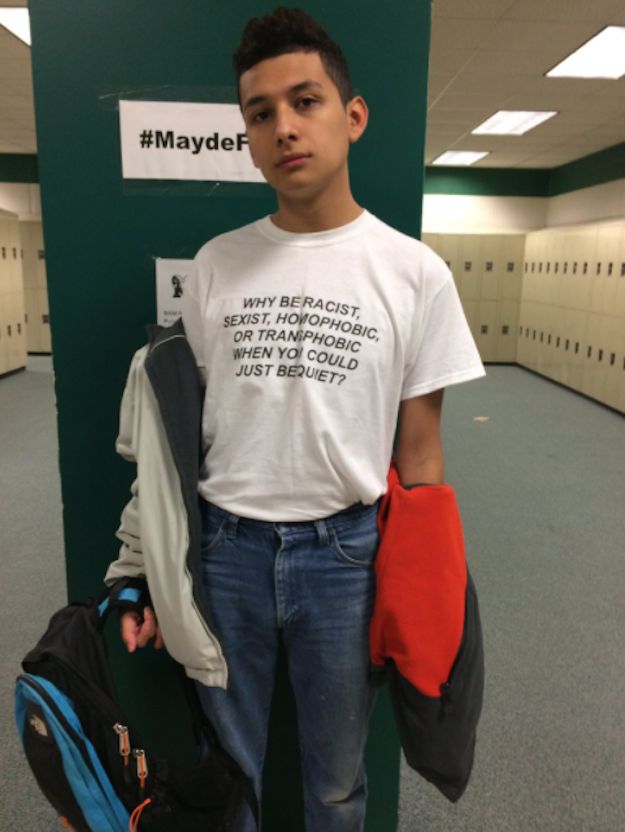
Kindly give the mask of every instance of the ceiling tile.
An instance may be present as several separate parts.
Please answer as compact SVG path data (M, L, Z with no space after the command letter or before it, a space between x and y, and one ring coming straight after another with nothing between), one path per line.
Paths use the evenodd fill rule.
M542 21L546 23L567 20L574 22L590 22L601 23L605 21L625 24L625 9L622 0L565 0L516 0L506 9L506 18L514 20Z
M502 16L507 10L513 4L514 0L434 0L432 8L434 18L441 17L445 17L474 19L479 18L496 19Z

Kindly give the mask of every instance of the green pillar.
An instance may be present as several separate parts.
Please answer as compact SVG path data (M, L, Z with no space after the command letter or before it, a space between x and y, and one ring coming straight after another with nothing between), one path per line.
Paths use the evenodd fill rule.
M231 52L247 19L269 11L276 5L237 0L225 4L214 0L127 2L123 0L30 0L33 69L43 216L53 345L69 598L75 600L100 592L103 571L118 550L114 534L134 472L114 452L119 403L131 353L145 341L145 325L155 320L154 257L191 258L206 239L274 210L274 198L268 187L261 184L156 182L123 181L121 174L118 103L120 98L235 103L236 93L231 70ZM364 138L352 149L352 186L356 199L385 221L416 237L420 231L431 0L402 0L384 5L374 0L312 0L305 6L343 47L349 61L356 90L366 98L372 114ZM186 725L171 666L163 655L123 656L114 632L110 639L123 702L151 744L180 757ZM274 703L263 812L268 832L296 832L303 828L294 734L294 710L283 668ZM367 755L371 782L367 832L390 832L396 827L399 751L387 697L382 695L375 713Z

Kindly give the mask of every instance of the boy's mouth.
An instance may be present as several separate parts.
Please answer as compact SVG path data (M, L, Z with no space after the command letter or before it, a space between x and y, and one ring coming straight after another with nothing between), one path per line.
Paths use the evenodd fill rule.
M275 167L282 168L288 168L300 163L304 161L309 158L310 154L298 153L288 154L282 157Z

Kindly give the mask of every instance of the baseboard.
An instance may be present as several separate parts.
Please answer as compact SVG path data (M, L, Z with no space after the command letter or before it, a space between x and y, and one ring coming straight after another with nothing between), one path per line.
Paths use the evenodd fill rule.
M23 367L16 368L7 372L0 374L0 379L2 379L18 373L24 371L25 371L26 367L22 366Z
M622 417L625 417L625 413L621 410L610 405L564 383L543 374L533 369L515 362L514 366L531 373L538 377L562 388L568 391L573 392L589 401L593 402Z

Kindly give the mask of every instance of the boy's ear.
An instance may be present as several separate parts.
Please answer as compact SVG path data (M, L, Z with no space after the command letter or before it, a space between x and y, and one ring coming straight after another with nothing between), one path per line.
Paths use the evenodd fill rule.
M365 100L360 96L355 96L346 104L346 112L348 119L348 124L349 140L352 144L356 142L364 132L368 123L369 110Z

